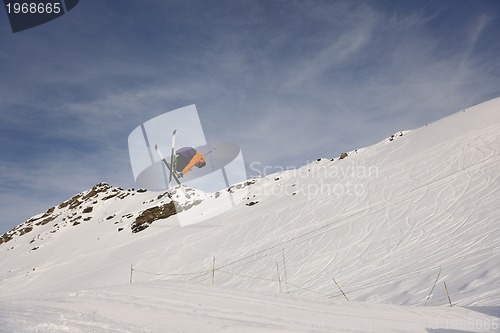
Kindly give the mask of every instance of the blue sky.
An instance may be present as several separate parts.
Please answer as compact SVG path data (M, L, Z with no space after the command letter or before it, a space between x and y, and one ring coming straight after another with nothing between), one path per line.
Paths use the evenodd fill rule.
M0 233L100 182L127 188L135 186L128 155L127 139L130 132L144 121L179 107L196 104L208 140L230 141L240 145L247 164L258 161L263 166L300 166L319 157L336 157L342 152L373 144L398 131L418 127L478 103L500 96L500 2L496 0L424 0L406 1L262 0L136 1L82 0L70 13L44 25L14 34L10 31L4 7L0 8Z

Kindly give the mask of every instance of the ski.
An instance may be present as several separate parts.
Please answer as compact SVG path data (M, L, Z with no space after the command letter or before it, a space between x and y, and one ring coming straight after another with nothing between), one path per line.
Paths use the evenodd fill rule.
M174 171L173 169L174 165L175 144L176 130L177 132L176 128L173 132L172 137L172 142L171 155L170 166L171 166L169 178L169 185L172 181L172 179Z
M170 174L171 174L178 185L182 185L181 184L178 178L173 172L173 170L170 164L169 164L157 145L155 145L155 149L158 154L160 157L160 158L164 163L168 169Z
M155 149L158 154L163 162L167 167L172 176L177 183L180 187L187 199L188 198L189 200L190 196L187 193L187 192L182 185L180 181L173 171L172 166L168 163L166 159L161 152L158 146L159 145L155 145Z

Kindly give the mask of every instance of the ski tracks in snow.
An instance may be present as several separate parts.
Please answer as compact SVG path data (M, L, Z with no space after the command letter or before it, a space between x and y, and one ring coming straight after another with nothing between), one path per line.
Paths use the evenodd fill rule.
M301 299L285 295L280 297L230 290L224 288L165 282L151 282L140 284L40 296L27 300L14 300L2 305L0 312L2 328L21 333L36 332L44 333L53 332L87 332L122 333L143 332L190 333L209 332L274 333L297 332L336 333L349 331L355 333L382 332L426 332L430 329L444 329L466 323L497 325L496 319L487 315L460 308L421 308L365 303L350 303L313 299ZM467 332L494 332L493 330L475 329Z

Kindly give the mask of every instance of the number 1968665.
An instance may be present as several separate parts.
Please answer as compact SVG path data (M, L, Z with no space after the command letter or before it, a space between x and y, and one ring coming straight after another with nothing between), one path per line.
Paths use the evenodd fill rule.
M62 11L60 3L37 3L34 2L30 3L7 3L6 6L8 14L14 13L15 14L58 14Z

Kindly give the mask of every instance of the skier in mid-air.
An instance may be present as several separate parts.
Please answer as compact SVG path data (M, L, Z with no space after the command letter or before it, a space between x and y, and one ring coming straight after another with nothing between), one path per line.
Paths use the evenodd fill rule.
M172 134L172 147L170 160L170 164L161 152L159 147L155 144L155 149L164 164L170 173L168 180L168 186L170 189L170 184L174 179L178 186L182 184L179 179L191 171L194 166L201 168L206 165L205 156L192 147L184 147L175 151L175 139L177 130L174 130ZM181 185L181 188L187 198L191 198L190 197L186 190Z
M190 172L193 167L201 168L205 166L206 162L203 154L202 154L191 147L184 147L177 150L175 155L173 164L173 168L176 172L178 177L182 177Z

